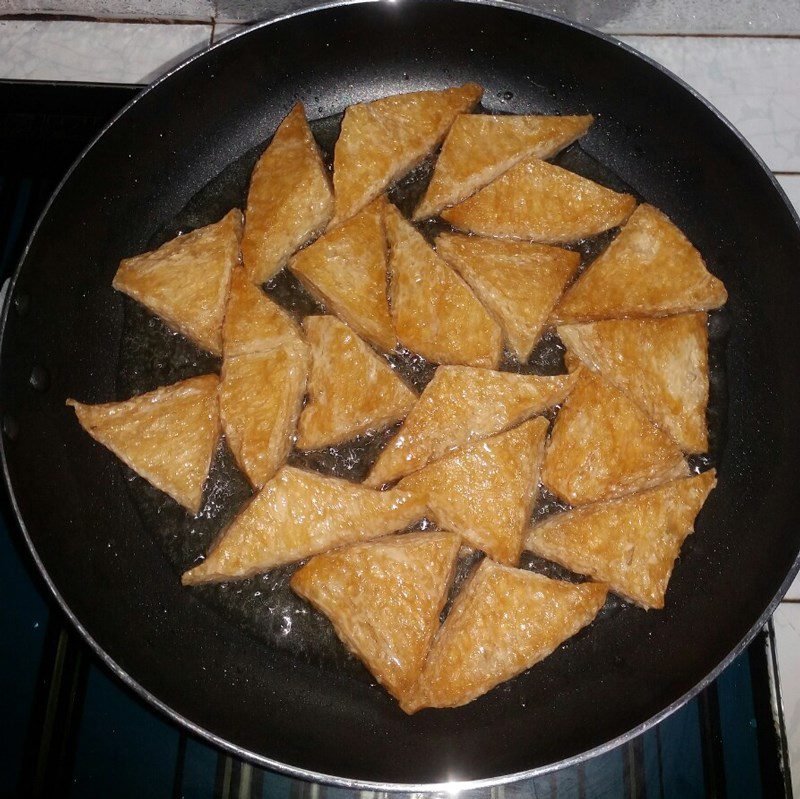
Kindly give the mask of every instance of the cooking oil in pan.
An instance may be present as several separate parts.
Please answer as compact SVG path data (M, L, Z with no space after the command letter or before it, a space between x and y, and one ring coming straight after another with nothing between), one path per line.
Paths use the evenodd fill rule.
M363 667L343 649L326 619L293 594L287 583L297 563L246 580L190 588L206 605L266 644L308 661L364 674ZM207 484L203 511L194 519L169 498L129 471L129 489L146 530L158 539L178 578L181 573L197 562L254 492L239 470L223 438L217 446ZM203 352L137 304L125 298L126 310L118 368L117 391L119 400L199 374L219 371L220 359ZM237 159L193 197L149 242L151 249L176 235L220 219L231 207L244 208L250 173L264 146L260 146ZM310 452L292 451L289 464L357 482L363 480L380 451L399 425L367 434L341 445ZM723 362L729 319L724 309L709 315L711 393L708 413L711 453L690 459L694 471L713 467L725 441L723 425L727 400ZM548 375L564 373L564 349L555 332L546 332L526 363L520 364L506 351L500 369L522 373ZM264 286L266 293L299 321L306 316L325 312L286 268ZM555 158L555 163L615 189L636 193L608 169L574 145ZM390 190L389 198L408 216L424 192L435 161L429 157ZM436 367L418 355L403 349L384 357L419 392L428 384ZM332 168L333 149L341 121L341 115L311 122L328 170ZM571 246L581 253L581 272L605 248L615 234L614 230ZM583 579L553 564L526 554L520 565L556 578L578 581ZM542 488L533 514L536 519L563 510L564 505ZM481 556L465 549L461 556L450 600ZM449 227L439 219L417 225L429 241ZM618 612L625 603L611 595L602 615ZM415 529L428 529L431 523L423 521Z

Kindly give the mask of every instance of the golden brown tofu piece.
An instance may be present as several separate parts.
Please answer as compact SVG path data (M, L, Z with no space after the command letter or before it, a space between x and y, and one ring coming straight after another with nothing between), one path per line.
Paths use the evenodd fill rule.
M462 114L457 117L445 139L428 187L414 214L414 220L420 220L436 215L444 208L461 202L497 178L524 158L548 159L586 133L593 120L593 116L559 116Z
M576 381L575 375L543 376L525 375L466 367L450 366L438 368L398 432L382 451L365 482L370 486L378 487L418 470L456 448L485 438L517 425L526 419L562 402Z
M579 253L546 245L455 234L442 234L436 238L436 251L460 274L499 323L507 340L520 362L526 362L543 331L551 312L581 262Z
M528 240L545 243L559 243L574 242L620 225L630 216L636 206L636 200L630 195L618 193L567 170L535 158L529 158L518 163L499 178L463 202L442 212L441 216L456 228L484 235Z
M416 686L400 704L408 714L426 707L457 707L468 703L505 681L513 678L548 656L562 643L592 622L605 601L608 586L591 582L576 584L551 579L535 573L498 564L486 557L456 598L447 618L437 634Z
M396 490L380 492L346 481L291 467L282 467L227 528L201 564L184 573L181 581L186 585L246 578L344 545L367 540L404 529L424 516L426 508L410 495Z
M491 368L498 366L502 352L502 334L498 325L475 296L470 288L436 253L419 233L400 214L394 206L388 205L385 220L390 249L390 304L397 336L406 347L435 363L459 364Z
M665 595L675 560L686 537L693 532L694 521L710 492L716 485L715 472L711 470L702 474L676 480L646 491L606 502L592 504L548 517L529 531L525 547L538 556L551 560L573 571L607 583L612 591L646 608L663 608Z
M347 326L332 316L314 316L305 318L303 325L311 352L311 368L308 384L308 400L300 418L297 442L298 449L312 449L344 442L370 430L379 430L405 417L417 400L417 396L395 372L385 360L378 355Z
M170 240L156 250L134 257L122 260L112 283L114 288L128 295L162 318L173 328L201 347L215 354L220 354L222 349L221 331L232 271L239 259L239 244L242 233L242 214L235 208L220 221Z
M706 415L709 387L707 316L704 312L664 318L608 320L591 323L558 326L558 333L570 352L577 356L587 367L627 394L688 453L706 452L708 445Z
M455 451L401 480L397 489L410 492L425 502L434 521L442 528L457 532L470 546L483 551L494 560L511 565L518 564L539 481L539 475L548 423L547 419L539 417L525 422L520 426Z
M308 126L302 104L298 102L279 126L272 140L256 164L251 179L247 203L245 228L241 244L244 266L251 281L259 285L274 276L296 250L325 228L333 213L333 196L327 175L316 143Z
M565 294L553 313L553 320L561 323L584 322L610 318L662 316L718 308L727 301L727 293L722 282L708 272L701 255L676 226L660 211L649 205L643 204L637 208L617 237Z
M258 287L249 282L242 267L237 267L233 272L223 327L223 349L225 358L251 353L265 352L284 345L302 345L302 338L299 330L287 312L274 302Z
M445 604L453 578L460 544L458 536L448 532L429 532L387 537L378 541L355 545L314 557L291 578L291 587L330 619L338 636L390 693L399 700L416 683L432 640L439 626L439 615Z
M119 402L87 405L68 398L66 405L74 408L79 422L88 433L143 478L196 515L201 510L203 489L220 429L217 397L218 377L210 374L189 379Z
M391 184L413 168L441 142L458 114L471 110L480 100L483 90L475 84L466 84L460 87L437 91L423 91L384 97L371 102L351 105L346 109L334 155L335 216L330 226L337 225L354 215L380 194Z
M311 294L342 319L360 335L387 352L394 349L397 342L390 313L388 301L386 241L383 222L385 199L381 196L355 216L340 226L328 232L312 244L299 252L290 260L289 267Z
M580 368L576 385L566 400L556 420L546 452L541 481L552 492L571 505L580 505L642 490L689 473L687 465L679 448L666 432L655 425L629 397L589 370Z
M238 464L255 488L259 488L274 475L289 454L302 406L308 372L308 354L305 345L283 345L263 353L250 353L225 358L223 362L219 395L221 420L228 444Z

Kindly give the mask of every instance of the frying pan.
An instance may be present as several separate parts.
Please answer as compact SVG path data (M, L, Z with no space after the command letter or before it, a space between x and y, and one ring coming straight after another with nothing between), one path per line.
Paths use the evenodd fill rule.
M80 157L44 212L20 265L3 311L1 392L4 468L19 521L34 558L59 602L90 644L120 678L168 715L238 755L291 775L349 786L421 787L450 782L493 784L571 763L618 743L662 719L713 679L764 623L800 566L797 477L800 472L800 324L800 231L797 217L762 161L718 113L676 78L622 44L576 25L507 6L460 3L409 3L334 7L298 14L247 31L186 62L135 99ZM598 119L580 150L678 223L731 293L722 324L730 333L718 356L727 386L716 423L718 483L680 557L662 613L617 606L531 671L462 709L404 715L353 659L342 656L320 620L306 622L309 639L270 626L270 605L263 598L235 617L209 595L180 588L175 562L201 551L215 506L194 526L166 501L159 506L116 460L81 431L63 401L69 395L91 403L125 395L120 363L135 310L110 288L119 258L144 250L181 226L218 212L228 189L203 190L224 174L231 185L246 181L246 166L296 99L303 100L312 119L334 116L351 103L397 92L459 84L472 79L486 86L485 107L503 112L594 113ZM215 365L177 358L188 373ZM189 544L176 543L178 529L188 533Z

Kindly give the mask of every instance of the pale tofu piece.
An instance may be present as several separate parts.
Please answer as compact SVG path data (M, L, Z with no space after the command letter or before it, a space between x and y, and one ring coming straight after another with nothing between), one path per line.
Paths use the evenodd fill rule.
M333 213L333 197L329 180L316 143L308 125L302 104L298 102L281 123L270 143L257 162L252 174L247 202L245 227L241 245L244 266L251 281L260 284L270 279L282 268L293 253L325 228Z
M425 506L409 494L395 490L379 492L348 481L290 467L283 467L229 525L202 563L182 575L183 585L241 579L342 546L375 538L404 529L425 516Z
M288 344L265 352L253 352L225 358L222 367L219 395L221 419L227 442L240 468L255 488L261 488L285 461L291 449L305 393L308 370L308 353L305 345Z
M688 453L701 453L708 449L706 414L709 390L707 316L704 312L664 318L609 320L582 324L562 325L557 328L560 337L570 352L577 356L587 367L627 394Z
M218 379L216 375L209 374L182 381L123 401L89 405L68 398L66 404L74 408L79 422L90 435L151 484L167 494L193 514L198 514L202 506L203 490L220 430L217 396Z
M586 133L593 121L593 116L559 116L462 114L457 117L445 139L427 190L414 213L414 220L420 220L436 215L444 208L461 202L497 178L524 158L548 159Z
M525 548L538 556L555 562L576 573L588 575L596 580L608 583L610 590L646 608L663 608L665 595L674 564L685 538L692 533L695 519L716 482L716 473L712 470L702 474L673 481L640 493L563 512L546 518L528 532Z
M525 363L542 334L550 313L562 294L566 285L576 272L580 263L580 253L546 245L455 234L442 234L436 238L436 250L467 282L480 300L500 324L506 339L519 361Z
M517 425L526 419L562 402L571 390L576 380L576 375L541 376L525 375L459 366L443 366L438 368L398 432L382 451L365 482L376 488L420 469L456 448L485 438Z
M551 579L535 573L502 565L485 558L457 596L447 618L437 634L416 686L408 693L400 705L405 712L412 713L426 707L457 707L468 703L505 681L517 676L548 656L561 644L593 621L606 599L607 585L591 582L576 584Z
M667 433L653 423L629 397L589 370L580 368L576 385L564 403L555 422L547 448L542 473L542 483L555 495L572 505L581 505L646 489L666 481L690 474L688 467L679 448Z
M224 358L253 353L263 353L285 345L302 346L303 341L299 329L287 312L265 294L259 287L252 284L247 278L243 268L238 267L233 270L227 306L222 330Z
M637 208L617 237L565 294L553 312L552 321L563 323L584 322L623 317L649 317L708 310L720 307L728 300L724 283L709 273L701 255L678 228L660 211L649 205L643 204Z
M439 626L439 617L447 598L454 575L460 543L459 536L449 532L430 532L393 536L364 544L358 544L315 557L293 575L290 584L293 590L311 603L330 619L338 636L350 651L360 659L380 684L398 700L416 683L432 640Z
M396 334L405 347L435 363L457 364L491 368L498 366L502 353L502 333L498 325L462 279L441 259L420 234L392 205L388 205L385 218L390 250L390 303Z
M471 546L484 552L496 561L511 565L518 564L535 499L548 425L548 419L538 417L527 421L515 428L457 450L401 480L396 488L412 493L427 505L430 515L439 527L456 532Z
M598 234L625 222L636 207L636 199L630 195L618 193L569 171L539 159L529 158L518 163L499 178L461 203L442 212L441 217L458 229L485 235L528 240L545 243L568 243Z
M359 213L296 254L289 262L289 267L310 293L363 337L377 346L387 351L393 350L397 343L388 303L387 267L387 248L383 220L385 198L379 197Z
M417 396L383 359L342 322L331 316L313 316L305 318L303 325L311 353L311 367L308 383L308 400L300 418L296 447L302 451L342 443L368 431L382 429L404 418L416 402Z
M177 237L167 242L156 250L121 261L112 283L113 287L131 297L162 318L170 326L204 349L219 355L222 349L221 331L232 271L239 259L239 244L242 233L242 213L234 208L218 222Z
M338 225L355 214L385 190L389 185L409 171L438 146L459 114L469 111L480 101L483 91L477 84L466 84L460 87L436 91L424 91L395 95L349 106L345 112L334 155L335 214L331 226Z

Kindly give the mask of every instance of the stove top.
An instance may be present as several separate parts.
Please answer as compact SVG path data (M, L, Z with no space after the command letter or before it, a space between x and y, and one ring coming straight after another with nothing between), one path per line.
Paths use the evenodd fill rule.
M0 716L5 744L0 750L0 796L51 797L219 797L227 799L376 796L303 783L265 771L224 753L166 720L122 685L91 653L48 594L26 550L3 487L0 499ZM771 632L768 627L714 684L655 728L616 749L576 767L506 787L465 792L460 796L551 799L617 797L688 799L701 796L776 797L792 795L780 765L788 760L773 675ZM0 82L0 279L4 282L13 271L40 212L73 160L105 123L140 89L130 86Z

